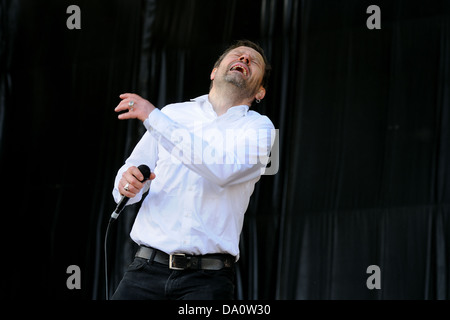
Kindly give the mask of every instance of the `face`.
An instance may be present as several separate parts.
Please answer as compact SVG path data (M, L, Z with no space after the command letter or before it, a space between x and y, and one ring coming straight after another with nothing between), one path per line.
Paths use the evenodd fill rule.
M265 94L265 90L261 85L265 68L264 60L260 53L253 49L248 47L241 46L230 51L222 60L218 68L214 68L211 74L211 80L222 81L225 83L231 84L245 92L249 97L253 97L257 99L262 99Z

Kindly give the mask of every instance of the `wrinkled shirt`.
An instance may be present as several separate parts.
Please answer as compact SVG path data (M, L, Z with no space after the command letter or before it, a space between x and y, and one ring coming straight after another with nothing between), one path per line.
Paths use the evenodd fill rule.
M142 203L131 231L130 236L137 244L149 246L163 251L169 254L180 253L199 255L214 253L227 253L239 258L239 240L247 207L255 185L264 171L274 139L274 127L269 118L249 109L247 105L234 106L218 117L208 99L208 94L189 101L167 105L162 110L154 109L143 123L147 130L117 174L113 194L116 202L120 201L121 196L118 190L118 184L123 172L131 166L147 165L157 175L154 180L146 182L144 188L133 198L128 201L127 206L140 201L144 193L149 191Z

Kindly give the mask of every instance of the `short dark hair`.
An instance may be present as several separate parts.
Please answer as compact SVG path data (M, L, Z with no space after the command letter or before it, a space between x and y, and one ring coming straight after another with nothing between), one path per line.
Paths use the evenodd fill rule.
M217 68L228 53L234 49L242 46L249 47L260 53L264 60L265 68L263 77L261 85L266 89L267 89L268 85L268 83L271 71L271 66L261 46L254 42L249 40L239 40L237 41L226 49L214 64L214 68Z

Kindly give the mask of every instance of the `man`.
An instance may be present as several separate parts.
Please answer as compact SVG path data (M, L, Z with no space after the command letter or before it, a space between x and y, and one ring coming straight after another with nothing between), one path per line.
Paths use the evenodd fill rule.
M113 194L117 202L123 194L130 198L128 204L139 202L144 192L149 191L141 206L130 234L132 239L140 246L133 262L128 268L112 299L234 299L234 264L239 257L239 239L246 210L255 185L265 168L274 138L274 126L267 117L248 109L254 101L259 102L265 96L270 67L262 49L255 43L243 40L228 48L216 62L210 76L211 84L209 93L187 102L168 105L160 110L138 95L126 93L119 96L122 100L116 108L115 112L128 111L118 115L119 120L136 118L142 121L147 131L117 174ZM153 171L148 181L142 183L143 177L137 167L145 163Z

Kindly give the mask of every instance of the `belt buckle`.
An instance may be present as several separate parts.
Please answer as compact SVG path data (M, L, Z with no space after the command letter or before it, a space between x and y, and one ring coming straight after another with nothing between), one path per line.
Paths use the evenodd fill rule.
M174 257L181 257L185 258L186 256L186 254L182 253L174 253L169 255L169 269L176 270L185 270L184 266L183 268L182 268L174 266L173 260L174 262Z

